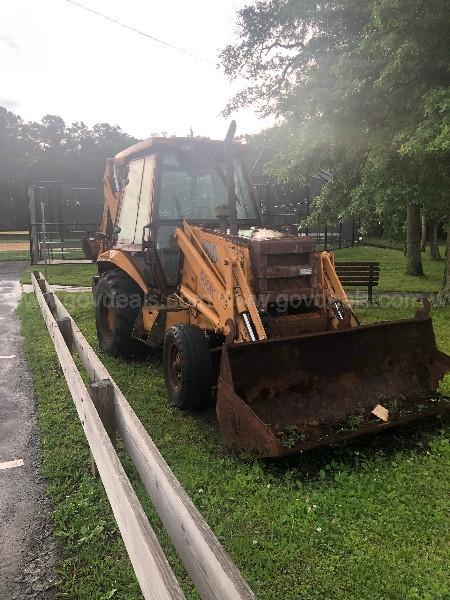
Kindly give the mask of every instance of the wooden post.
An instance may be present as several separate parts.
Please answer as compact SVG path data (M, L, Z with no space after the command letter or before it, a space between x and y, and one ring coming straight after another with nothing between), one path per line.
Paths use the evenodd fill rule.
M116 444L116 428L115 417L114 394L114 389L113 385L109 379L105 379L89 384L88 389L94 405L109 437L114 447ZM92 454L91 455L91 469L93 477L97 477L97 469Z
M57 320L57 323L68 349L72 352L73 344L73 336L71 319L67 317L62 318ZM53 297L53 303L55 300Z
M102 424L83 380L68 350L61 333L34 277L31 278L39 305L53 343L87 440L95 458L101 479L119 529L145 600L186 600L173 573L155 534L126 474ZM58 310L60 306L59 299L55 296ZM217 598L227 598L218 594Z
M36 220L36 211L35 190L34 185L30 184L28 187L29 211L30 225L30 238L31 260L31 264L36 264L39 260L39 237L38 228Z
M53 293L49 292L43 292L43 294L44 298L52 313L54 316L56 309L56 305Z

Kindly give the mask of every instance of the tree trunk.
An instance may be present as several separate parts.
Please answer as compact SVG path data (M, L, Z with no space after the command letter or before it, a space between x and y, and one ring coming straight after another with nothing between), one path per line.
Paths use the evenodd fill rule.
M438 242L438 226L437 222L433 220L431 224L430 252L430 256L432 260L437 261L441 260Z
M421 219L421 252L425 252L427 243L427 221L426 216L422 214Z
M421 237L421 223L420 210L418 205L414 203L409 203L407 207L407 265L406 274L414 276L424 276L421 257L421 249L420 245Z
M447 224L447 239L446 244L445 259L444 274L440 296L442 304L450 304L450 220Z

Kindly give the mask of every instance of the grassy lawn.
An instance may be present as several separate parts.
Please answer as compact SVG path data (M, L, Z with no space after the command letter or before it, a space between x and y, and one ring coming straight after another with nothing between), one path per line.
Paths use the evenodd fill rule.
M364 245L366 243L369 245L373 245L378 246L395 249L403 251L404 246L404 242L396 240L385 239L385 238L368 237L363 239L360 243Z
M95 264L91 263L89 264L59 264L47 266L47 279L50 284L77 286L90 286L93 275L97 274L97 268ZM44 265L34 265L25 270L22 276L21 283L31 283L31 279L30 275L32 271L38 270L44 273Z
M180 481L237 564L260 600L442 600L450 598L448 566L450 559L449 503L450 487L450 425L443 422L431 428L410 427L403 430L280 461L250 461L229 453L222 445L213 410L197 415L183 414L168 404L159 357L145 363L125 362L100 355ZM48 479L56 533L62 541L60 597L83 600L112 598L132 600L141 597L101 484L90 477L86 442L45 327L33 296L25 297L20 308L28 358L34 374L43 439L44 476ZM96 351L97 347L89 294L64 293L59 295ZM435 330L440 348L450 354L450 309L434 309ZM372 307L358 311L363 322L409 317L414 310ZM189 598L196 598L165 535L159 536ZM144 504L157 533L161 532L160 524L147 500ZM134 483L138 478L127 459L124 465ZM450 395L450 376L441 389ZM137 486L139 496L145 498L141 485Z
M380 282L376 291L400 291L423 292L436 292L440 289L443 273L444 261L431 261L428 255L423 255L423 264L426 275L422 277L413 277L405 275L405 258L402 251L361 246L361 247L348 248L335 251L337 260L360 261L380 261ZM56 284L78 286L90 286L92 277L97 271L95 264L62 264L48 266L48 282ZM22 277L22 283L30 283L30 272L37 269L43 271L45 266L41 265L27 268ZM0 253L0 261L8 252ZM29 255L25 251L24 258L28 259Z
M406 266L406 260L401 250L387 249L359 246L360 247L348 248L335 251L336 259L342 261L378 261L380 264L380 275L379 286L374 290L383 291L438 292L442 282L444 265L444 261L431 261L428 254L423 254L422 258L425 277L413 277L405 274Z
M360 243L363 245L371 245L400 250L403 252L404 246L404 241L392 240L386 238L378 237L365 237ZM445 242L441 242L439 245L441 256L443 256L445 251ZM427 246L426 252L429 253L429 246Z
M9 261L25 261L30 262L30 254L28 250L16 250L12 251L0 251L0 262Z

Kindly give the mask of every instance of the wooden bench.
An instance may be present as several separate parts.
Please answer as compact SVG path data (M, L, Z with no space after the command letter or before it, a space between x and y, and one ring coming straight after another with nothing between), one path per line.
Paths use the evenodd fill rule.
M368 301L372 304L373 294L373 287L378 286L380 269L379 262L337 261L335 263L335 270L344 288L349 287L367 287L368 291Z

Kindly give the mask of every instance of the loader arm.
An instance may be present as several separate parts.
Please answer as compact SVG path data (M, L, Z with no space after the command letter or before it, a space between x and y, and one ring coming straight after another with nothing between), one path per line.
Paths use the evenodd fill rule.
M180 288L181 294L191 307L204 315L211 322L213 330L223 332L226 337L234 326L234 339L238 341L259 341L268 339L258 311L249 284L234 246L226 239L209 233L208 238L213 238L218 248L218 255L213 261L205 248L205 239L201 239L202 232L199 228L195 228L184 222L182 228L177 228L175 236L183 256L183 273Z
M360 324L352 309L351 303L336 273L330 254L326 252L322 252L320 256L321 260L323 276L323 283L325 299L327 304L330 308L329 313L329 321L331 329L341 329L349 327L355 327Z

